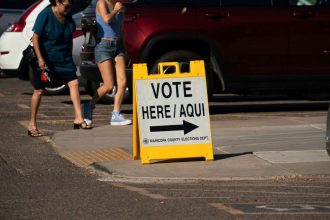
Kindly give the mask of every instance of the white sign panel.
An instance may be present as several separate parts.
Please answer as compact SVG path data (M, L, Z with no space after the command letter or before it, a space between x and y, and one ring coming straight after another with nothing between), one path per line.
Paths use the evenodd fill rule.
M137 80L136 85L137 107L140 131L140 139L142 143L142 147L155 146L188 145L187 144L211 144L211 134L209 122L209 113L205 77L191 77L189 78L173 78L159 79Z

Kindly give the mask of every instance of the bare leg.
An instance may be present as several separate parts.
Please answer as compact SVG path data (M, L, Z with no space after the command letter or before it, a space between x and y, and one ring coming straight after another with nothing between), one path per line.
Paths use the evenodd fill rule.
M126 78L125 59L123 56L116 56L115 59L116 70L117 88L117 92L115 96L114 106L114 110L112 111L120 112L120 110L124 95L126 87L127 80Z
M31 116L30 121L28 127L29 130L36 129L37 129L37 114L41 101L42 96L44 92L45 91L41 89L39 90L34 90L31 100Z
M82 114L80 102L79 84L77 79L75 80L73 80L68 83L69 88L70 92L70 96L73 104L74 112L74 123L80 123L84 121Z
M98 67L100 71L103 81L103 85L98 88L97 92L94 96L91 103L92 105L92 107L94 107L98 100L113 88L114 84L114 75L113 64L113 60L107 60L101 63L98 63Z

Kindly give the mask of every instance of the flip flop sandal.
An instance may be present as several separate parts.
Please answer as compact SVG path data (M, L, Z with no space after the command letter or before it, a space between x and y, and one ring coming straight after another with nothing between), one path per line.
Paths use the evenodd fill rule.
M42 135L39 131L38 129L32 129L28 130L28 135L32 137L41 137Z
M73 123L73 129L92 129L93 127L89 125L84 121L80 123Z

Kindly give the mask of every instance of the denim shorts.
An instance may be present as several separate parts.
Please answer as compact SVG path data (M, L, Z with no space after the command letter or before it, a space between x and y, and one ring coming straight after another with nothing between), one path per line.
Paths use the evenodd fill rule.
M107 60L112 59L113 59L117 56L125 56L125 51L120 41L112 40L100 40L95 47L95 61L96 63L100 63Z

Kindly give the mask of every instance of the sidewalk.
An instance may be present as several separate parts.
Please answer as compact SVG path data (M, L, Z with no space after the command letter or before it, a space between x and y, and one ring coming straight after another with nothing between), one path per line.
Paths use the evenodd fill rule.
M57 150L60 155L81 167L91 167L109 174L105 179L109 181L182 181L207 180L254 179L266 179L310 175L330 175L330 159L325 150L324 138L320 140L324 132L325 124L321 123L325 119L321 117L307 122L303 122L298 120L294 123L286 119L272 118L258 118L250 121L233 119L226 121L212 120L211 124L215 161L205 161L201 159L189 159L158 161L151 164L142 165L140 160L132 160L132 126L112 126L108 125L97 127L91 130L70 130L57 133L52 138ZM283 133L296 132L289 135L289 142L283 142ZM302 140L300 135L305 136L307 134L313 134L308 141ZM274 142L264 142L269 140L271 136ZM255 151L258 147L264 149ZM282 147L277 143L283 143ZM299 149L294 148L298 144ZM223 146L225 142L228 146ZM252 146L255 148L247 148ZM281 131L282 133L275 133Z

